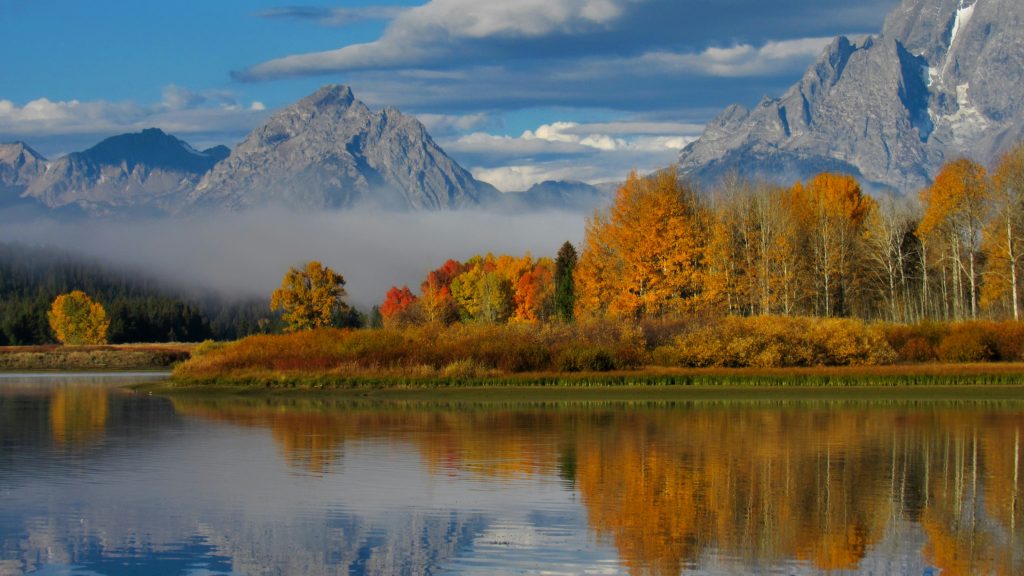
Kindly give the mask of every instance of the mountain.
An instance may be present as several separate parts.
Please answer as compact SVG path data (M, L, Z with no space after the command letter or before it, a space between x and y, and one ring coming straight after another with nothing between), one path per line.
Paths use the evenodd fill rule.
M825 170L851 173L874 188L892 188L909 194L928 184L943 162L963 154L985 163L991 163L1006 149L1024 137L1024 101L1019 94L1024 82L1024 3L1019 0L906 0L887 17L882 35L858 40L838 37L795 85L779 98L765 98L751 110L739 105L730 106L709 124L701 137L681 151L678 164L681 172L709 184L734 171L744 176L791 182Z
M255 130L203 179L188 197L190 209L210 207L237 209L272 204L301 209L341 209L364 206L403 210L444 210L474 206L499 193L491 186L476 180L436 144L419 121L390 107L375 113L354 97L347 86L328 85L300 101L277 112L261 127Z
M485 207L512 212L522 212L546 210L560 210L587 213L610 203L617 186L602 185L597 186L577 181L544 181L534 185L526 191L502 193L488 201Z
M137 133L119 135L106 139L85 151L72 153L48 164L44 172L33 180L23 195L52 208L75 206L90 214L98 215L129 212L164 212L176 208L210 168L229 154L224 145L199 152L184 142L153 127Z
M8 144L0 144L0 207L12 205L20 201L20 196L28 187L45 169L46 159L22 141Z

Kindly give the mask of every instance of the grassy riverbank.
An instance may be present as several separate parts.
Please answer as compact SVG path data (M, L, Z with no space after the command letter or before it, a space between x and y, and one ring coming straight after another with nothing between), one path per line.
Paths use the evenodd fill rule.
M859 396L867 390L889 394L885 390L1003 388L1005 397L1024 398L1024 363L980 363L976 364L930 364L879 366L757 369L751 368L712 368L690 369L653 367L631 371L566 373L529 373L448 377L433 375L349 375L328 371L317 373L235 373L227 377L188 378L180 376L148 387L150 391L182 393L241 394L290 393L325 393L366 397L414 397L419 396L444 397L464 392L471 396L496 395L513 399L538 392L548 393L563 392L575 397L592 392L600 396L607 394L637 397L683 394L688 396L732 390L840 390Z
M0 371L106 371L165 370L188 359L195 344L134 344L130 345L72 346L47 345L39 346L0 347Z
M1024 361L1018 325L986 324L895 326L866 324L855 320L771 317L703 321L634 323L615 321L539 325L507 324L434 325L374 330L316 330L283 335L261 335L230 343L207 343L194 348L192 358L175 369L172 385L180 389L326 390L489 389L516 388L769 387L794 387L1018 385L1024 380Z

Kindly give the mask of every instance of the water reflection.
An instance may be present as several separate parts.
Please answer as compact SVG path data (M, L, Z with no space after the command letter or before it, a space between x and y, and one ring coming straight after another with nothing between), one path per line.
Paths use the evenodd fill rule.
M924 530L923 562L947 574L1018 574L1024 567L1021 540L1020 432L1024 419L1020 411L984 405L824 406L804 403L782 407L749 405L629 408L466 410L383 410L326 402L232 403L176 401L177 412L271 429L288 463L317 472L343 458L342 445L356 439L385 439L415 446L433 476L469 475L496 481L520 475L559 476L580 494L590 528L598 538L613 543L626 570L635 574L677 574L686 569L697 569L710 552L745 567L781 565L796 559L816 570L857 570L869 553L887 538L901 538L894 530Z
M106 427L108 412L108 391L103 388L81 388L77 389L62 389L55 391L51 397L49 410L51 435L55 444L72 447L92 443L102 438Z
M283 574L564 573L871 573L1018 574L1024 571L1020 465L1024 407L1014 403L960 402L853 403L763 402L506 404L389 404L293 399L226 400L147 397L108 387L59 386L16 392L0 387L0 574L43 573Z

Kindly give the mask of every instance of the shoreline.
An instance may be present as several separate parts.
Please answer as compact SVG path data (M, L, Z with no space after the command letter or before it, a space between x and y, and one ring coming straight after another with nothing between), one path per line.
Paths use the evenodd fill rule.
M165 344L128 344L85 346L44 345L40 346L0 346L0 373L39 373L86 372L167 371L190 357L195 344L169 343Z
M200 387L184 387L165 380L125 386L136 392L179 398L239 401L300 401L384 404L396 403L453 404L477 404L484 405L538 403L620 403L627 404L749 401L756 402L838 402L843 403L914 402L986 401L1024 403L1024 386L988 384L960 385L906 386L698 386L551 387L404 388L348 389L245 388L212 386Z
M695 369L651 367L634 371L563 373L530 373L451 377L406 375L389 373L350 375L329 372L311 373L282 373L256 372L201 378L174 376L150 389L168 394L252 395L324 395L345 397L477 396L500 393L518 396L533 393L547 395L559 391L572 395L587 393L623 396L651 395L658 396L711 394L724 391L804 391L811 393L826 391L844 391L853 395L890 390L914 390L916 394L947 390L998 390L1001 397L1024 398L1024 363L983 363L979 364L924 364L877 366L790 368L703 368Z

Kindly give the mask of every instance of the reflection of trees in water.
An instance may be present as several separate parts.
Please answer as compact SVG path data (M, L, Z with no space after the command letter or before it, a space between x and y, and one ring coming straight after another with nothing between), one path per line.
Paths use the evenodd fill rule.
M747 566L771 564L797 558L821 570L856 569L871 547L907 521L919 523L928 537L924 558L947 574L1017 574L1023 567L1019 428L1024 427L1024 413L963 407L902 409L881 407L774 409L761 407L700 409L464 410L460 411L370 410L315 403L261 406L178 403L179 410L242 424L270 427L290 463L321 473L348 439L386 438L415 444L431 473L501 479L517 475L560 475L580 492L592 530L601 538L614 543L632 574L676 574L714 550L742 560Z
M108 392L105 388L95 387L82 387L80 388L62 388L55 391L51 397L49 409L51 434L55 445L71 447L86 445L103 439L108 417Z

